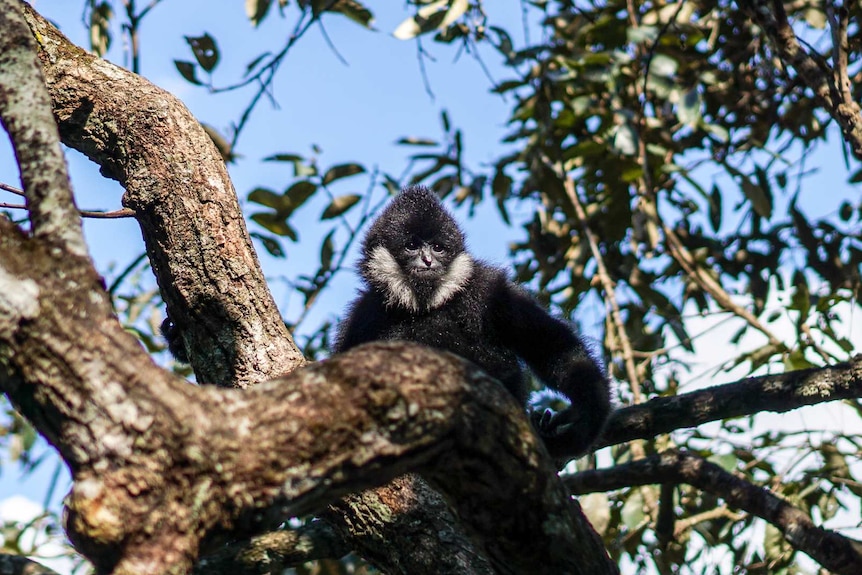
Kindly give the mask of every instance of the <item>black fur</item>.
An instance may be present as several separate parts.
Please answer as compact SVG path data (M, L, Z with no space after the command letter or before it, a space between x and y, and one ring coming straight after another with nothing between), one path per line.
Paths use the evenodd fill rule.
M536 413L531 416L552 455L571 455L585 452L601 431L610 410L608 382L578 336L564 323L552 317L520 288L507 280L504 271L473 259L465 250L463 233L432 191L416 186L401 192L375 221L364 240L360 271L367 287L350 307L347 319L341 324L335 347L337 353L372 340L408 340L450 351L471 361L502 382L517 400L525 405L530 389L521 364L525 362L542 382L566 395L572 405L558 414Z

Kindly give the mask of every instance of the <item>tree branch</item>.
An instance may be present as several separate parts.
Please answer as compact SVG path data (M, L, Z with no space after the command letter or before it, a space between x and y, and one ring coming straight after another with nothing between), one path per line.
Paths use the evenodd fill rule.
M33 561L24 556L12 555L4 553L0 553L0 574L7 575L58 575L56 572Z
M836 121L840 127L845 140L856 158L862 160L862 109L850 96L849 86L843 85L844 81L849 82L846 66L840 56L842 50L846 50L846 46L842 46L840 23L836 21L837 30L833 28L839 44L833 48L839 56L836 60L837 69L830 72L827 62L818 54L809 54L801 45L788 20L782 0L738 0L739 7L764 31L786 66L793 68L815 95L825 109Z
M122 205L133 210L141 228L150 261L172 321L178 326L199 382L241 387L286 373L304 361L287 330L267 286L244 223L235 192L220 155L203 128L179 100L135 74L97 58L74 45L25 4L27 22L40 41L39 53L63 143L82 152L101 167L102 173L119 181L126 189Z
M565 478L565 484L576 494L625 488L636 485L678 483L685 483L714 494L725 500L729 506L741 509L764 519L779 529L790 544L807 554L831 571L844 575L857 575L862 572L862 543L845 537L836 532L816 526L808 515L788 502L765 489L751 484L694 454L672 449L656 455L606 470L581 472Z
M384 486L350 495L332 505L321 517L332 524L346 539L360 545L362 556L386 573L448 573L468 575L491 575L495 572L487 559L470 539L440 494L435 491L420 477L413 473L395 479ZM408 541L409 545L392 544L400 541Z
M201 560L195 567L194 573L198 575L270 575L311 560L327 558L340 558L351 551L332 528L323 522L315 521L296 530L285 530L269 533L255 537L250 540L232 544Z
M783 413L803 406L838 400L862 397L862 355L857 355L849 361L823 368L813 368L766 376L747 378L735 383L717 386L673 397L655 398L645 403L624 408L613 413L605 431L596 444L596 448L618 444L638 438L650 438L679 429L698 426L704 423L768 411Z
M36 44L21 12L21 3L16 0L0 0L0 116L0 120L11 139L20 171L34 234L62 246L75 256L88 257L80 221L72 197L65 160L61 149L57 127L51 114L50 101L36 56Z
M171 320L178 325L199 381L241 386L286 373L302 361L266 288L226 171L211 142L185 108L166 93L133 74L93 57L72 44L32 10L28 10L28 21L41 42L41 56L64 142L97 162L105 174L120 180L127 189L123 204L134 207ZM417 504L409 520L428 527L424 537L406 538L404 525L395 514L385 530L392 535L393 559L410 558L403 564L411 565L418 542L435 538L439 533L456 534L447 545L450 556L476 555L457 522L442 528L431 499ZM270 530L286 519L278 508L249 514L235 524L241 536ZM358 507L346 521L352 521L375 510ZM373 535L351 539L362 552ZM380 492L384 501L393 502L389 487ZM429 513L420 519L416 515L430 502ZM451 553L457 542L463 547L460 552Z
M78 210L79 216L97 219L101 218L106 219L134 217L134 212L129 209L123 209L108 212L98 211ZM23 191L10 185L0 182L0 190L6 191L16 195L24 197L25 195ZM11 209L27 209L27 205L20 205L4 203L0 203L0 207Z

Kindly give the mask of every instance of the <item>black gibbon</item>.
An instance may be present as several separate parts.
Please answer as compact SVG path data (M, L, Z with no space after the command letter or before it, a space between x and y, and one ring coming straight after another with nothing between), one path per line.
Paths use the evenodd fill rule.
M552 456L574 455L585 452L601 432L610 411L609 388L606 377L581 340L565 323L552 317L525 292L507 279L504 271L472 258L465 248L464 234L433 192L423 187L410 187L398 194L371 226L364 240L359 269L366 286L351 306L338 332L334 351L342 352L363 343L378 340L407 340L446 350L469 360L500 381L523 406L528 401L529 381L522 367L525 363L544 384L564 394L571 405L561 412L537 411L530 416Z

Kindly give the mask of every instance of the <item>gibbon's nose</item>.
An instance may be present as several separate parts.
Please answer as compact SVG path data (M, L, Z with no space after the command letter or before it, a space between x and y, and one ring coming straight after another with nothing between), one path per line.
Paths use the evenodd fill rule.
M432 267L435 260L433 256L428 249L422 249L421 254L421 259L424 264L428 267Z

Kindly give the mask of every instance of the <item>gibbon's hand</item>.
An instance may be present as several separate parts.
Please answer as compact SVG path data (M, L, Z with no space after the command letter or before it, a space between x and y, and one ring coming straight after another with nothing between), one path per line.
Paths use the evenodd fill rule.
M550 454L555 458L575 456L585 454L602 430L603 421L595 421L580 409L571 406L561 411L556 412L550 409L538 409L530 411L530 419L536 431L543 441Z

